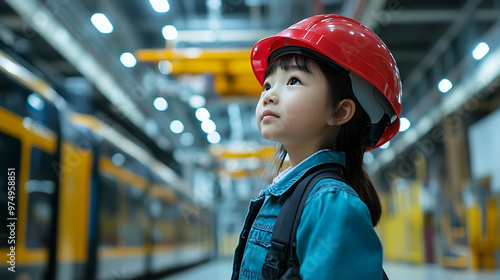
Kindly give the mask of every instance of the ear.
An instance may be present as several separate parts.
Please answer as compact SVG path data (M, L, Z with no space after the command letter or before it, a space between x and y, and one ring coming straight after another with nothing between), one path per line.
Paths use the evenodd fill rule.
M348 122L353 116L355 112L356 108L356 106L353 100L349 99L344 99L339 102L339 103L334 113L333 113L331 118L327 122L328 125L342 125Z

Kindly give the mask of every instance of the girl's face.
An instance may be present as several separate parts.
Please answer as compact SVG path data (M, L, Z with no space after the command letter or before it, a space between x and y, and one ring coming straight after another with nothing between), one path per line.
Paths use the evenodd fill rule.
M329 106L327 80L316 64L309 61L306 66L311 71L300 70L294 63L286 70L279 67L271 74L264 81L262 94L256 108L256 120L259 128L264 138L278 142L284 145L313 145L318 144L321 140L327 126L334 125L332 112Z

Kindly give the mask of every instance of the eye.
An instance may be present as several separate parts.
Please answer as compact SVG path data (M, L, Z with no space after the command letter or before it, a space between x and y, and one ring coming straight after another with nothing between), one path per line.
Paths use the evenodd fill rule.
M263 87L263 90L266 91L270 90L271 89L271 85L269 83L265 83Z
M296 77L291 77L289 81L288 80L288 85L292 85L301 84L303 83Z

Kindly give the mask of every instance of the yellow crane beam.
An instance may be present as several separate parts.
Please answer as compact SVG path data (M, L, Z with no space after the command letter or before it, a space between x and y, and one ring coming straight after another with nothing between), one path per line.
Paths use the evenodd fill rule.
M191 49L149 49L137 50L134 55L138 61L145 62L158 62L168 60L172 65L171 74L178 75L187 73L194 74L199 74L210 73L214 75L214 86L218 93L223 96L239 96L256 97L260 96L262 90L261 87L253 75L250 62L250 49Z

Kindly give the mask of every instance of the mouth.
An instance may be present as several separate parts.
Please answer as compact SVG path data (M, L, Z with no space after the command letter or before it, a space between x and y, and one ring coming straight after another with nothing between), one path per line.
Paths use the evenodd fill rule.
M275 114L275 113L270 110L265 110L262 115L262 121L269 120L277 118L279 118L279 116Z

